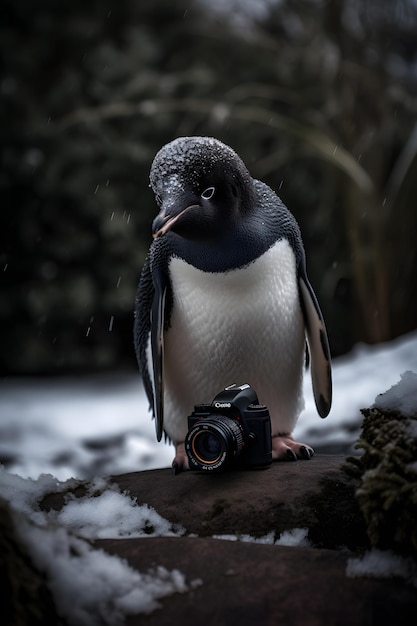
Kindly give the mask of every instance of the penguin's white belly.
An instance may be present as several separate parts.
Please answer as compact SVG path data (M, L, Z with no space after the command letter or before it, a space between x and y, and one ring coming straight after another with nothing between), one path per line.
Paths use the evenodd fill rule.
M173 306L170 328L165 334L164 374L165 388L164 429L175 443L183 441L187 430L187 417L197 403L210 402L224 387L234 383L248 383L256 390L260 402L266 404L270 412L273 434L291 433L303 407L302 384L305 344L304 325L299 297L294 254L287 240L281 240L255 261L246 267L224 273L209 273L197 269L179 258L172 258L169 268L173 292Z

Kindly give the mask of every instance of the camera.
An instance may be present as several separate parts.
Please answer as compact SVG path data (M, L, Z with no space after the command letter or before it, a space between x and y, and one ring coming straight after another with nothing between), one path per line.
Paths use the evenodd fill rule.
M241 468L261 468L270 467L272 460L272 444L270 416L267 407L259 404L256 392L247 384L237 385L235 384L227 387L215 397L211 404L204 404L196 405L193 412L188 418L188 432L185 438L185 449L188 457L190 469L206 471L218 471L235 465Z

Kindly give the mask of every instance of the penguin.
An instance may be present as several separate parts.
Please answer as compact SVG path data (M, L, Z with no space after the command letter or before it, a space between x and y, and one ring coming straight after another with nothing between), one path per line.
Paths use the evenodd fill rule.
M272 456L274 460L310 459L315 451L308 445L294 440L292 433L304 405L302 387L305 366L309 364L317 412L323 419L330 412L332 397L331 359L325 323L315 294L307 276L305 255L300 229L293 215L271 188L252 177L242 160L232 148L212 137L178 137L162 147L154 158L150 172L150 182L159 210L152 224L153 239L141 273L135 302L134 341L139 368L155 422L157 440L161 440L163 434L175 445L174 474L189 467L184 445L189 417L196 403L209 402L224 388L233 383L247 383L256 391L259 401L269 408L272 434Z

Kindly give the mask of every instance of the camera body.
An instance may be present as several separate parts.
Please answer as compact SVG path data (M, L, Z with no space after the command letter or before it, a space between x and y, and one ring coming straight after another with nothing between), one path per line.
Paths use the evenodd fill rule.
M272 448L271 423L267 406L259 405L256 393L248 384L228 386L215 397L211 404L204 404L196 405L194 411L188 418L188 432L185 439L185 449L188 457L190 469L206 471L217 471L234 465L245 468L261 468L270 467L272 460Z

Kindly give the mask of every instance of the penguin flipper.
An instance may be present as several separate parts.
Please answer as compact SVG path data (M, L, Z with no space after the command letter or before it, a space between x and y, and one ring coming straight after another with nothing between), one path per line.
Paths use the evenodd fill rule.
M327 333L324 321L316 296L306 276L307 275L299 275L299 283L302 306L305 320L306 331L311 363L311 373L314 397L318 413L323 418L327 416L330 411L332 400L332 388L331 365L330 353Z
M154 287L154 296L151 311L151 342L153 377L153 398L154 404L153 408L157 440L160 441L163 433L164 411L163 359L164 359L164 338L165 316L165 306L167 290L167 285L162 274L155 272L153 277Z
M151 271L151 254L146 259L142 270L135 302L134 333L134 342L137 359L145 390L155 421L156 433L158 441L162 439L163 424L163 338L165 318L166 283L162 275Z

